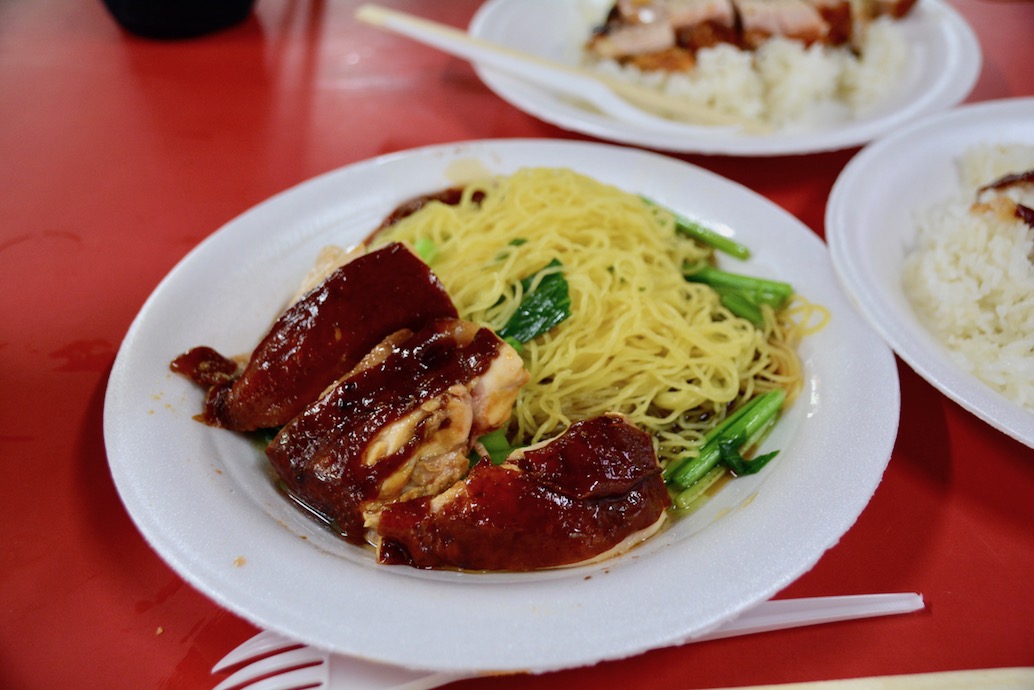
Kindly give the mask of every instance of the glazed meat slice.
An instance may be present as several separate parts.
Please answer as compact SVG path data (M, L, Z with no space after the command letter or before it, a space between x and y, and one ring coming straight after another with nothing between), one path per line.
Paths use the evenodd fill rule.
M741 26L743 47L755 49L772 37L780 36L801 41L806 44L825 41L829 28L816 7L805 0L735 0Z
M854 38L854 12L852 7L851 0L808 0L809 4L813 6L827 26L824 42L830 45L842 45L851 43Z
M1003 220L1019 219L1030 227L1034 229L1034 209L1027 205L1002 193L1011 188L1018 188L1022 190L1034 191L1034 169L1004 175L977 189L975 202L971 208L974 213L990 212L996 214Z
M664 51L675 47L675 34L665 2L661 0L618 0L610 11L604 24L595 31L588 44L589 49L601 57L618 59Z
M643 69L689 69L694 65L694 51L724 42L737 43L736 17L731 0L621 0L614 5L607 19L590 40L589 48L601 57L619 59L636 65Z
M616 413L574 423L565 433L549 442L514 452L502 465L496 466L484 460L475 465L467 477L439 495L391 505L382 512L377 530L381 538L378 555L380 562L427 568L455 567L464 569L521 571L569 565L604 556L645 538L659 527L665 516L669 500L650 437Z
M587 43L587 49L599 57L613 59L648 70L689 70L694 66L696 51L725 43L747 50L756 50L772 37L783 37L810 45L814 43L837 46L857 44L856 27L882 16L900 18L911 12L916 0L616 0L602 25L595 30Z
M262 339L239 377L227 374L213 381L211 371L228 371L228 361L207 348L189 352L172 362L172 369L209 388L202 420L212 425L240 431L280 427L317 399L324 389L350 370L381 340L400 329L417 329L436 318L457 316L454 305L437 278L421 260L401 244L395 243L351 260L335 270L315 288L289 307Z
M676 44L693 52L722 43L736 44L738 40L735 11L732 0L672 0L669 4L670 18L676 34Z
M458 319L439 319L416 331L393 335L278 433L266 452L287 493L329 522L349 541L362 544L384 506L442 492L464 475L469 467L467 455L477 437L502 426L509 418L518 392L528 375L518 354L490 330Z
M895 18L901 18L910 13L916 3L916 0L858 0L859 12L863 18L871 19L882 16L889 16Z

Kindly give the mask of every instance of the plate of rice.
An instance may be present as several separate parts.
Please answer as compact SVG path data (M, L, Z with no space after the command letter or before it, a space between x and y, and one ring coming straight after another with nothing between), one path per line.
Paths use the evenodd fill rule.
M910 126L862 150L843 170L832 190L826 214L826 236L838 276L855 303L898 355L926 380L970 412L1027 446L1034 447L1034 212L1034 98L1019 98L969 105Z
M568 130L608 140L672 152L760 156L803 154L859 146L917 119L957 105L969 94L979 75L983 59L979 42L965 20L943 0L919 0L903 18L856 21L851 44L833 46L818 42L809 44L776 35L757 49L740 49L727 42L693 52L692 68L655 70L600 57L587 47L614 6L613 0L489 0L479 9L468 28L472 36L611 78L628 80L674 99L683 99L719 117L750 125L709 125L663 121L656 126L619 121L566 94L559 94L496 70L477 66L478 77L501 98L535 117Z

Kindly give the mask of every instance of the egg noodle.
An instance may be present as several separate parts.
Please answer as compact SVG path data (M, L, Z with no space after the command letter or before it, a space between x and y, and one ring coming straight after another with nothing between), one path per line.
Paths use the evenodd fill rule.
M522 357L532 377L519 396L508 436L514 445L529 444L554 436L575 421L616 410L653 436L661 463L692 453L705 432L719 422L730 407L761 392L782 386L793 397L802 385L802 367L794 348L817 314L824 320L824 310L795 295L793 303L778 314L764 307L764 329L728 312L711 286L684 280L682 267L712 260L712 250L677 233L672 214L632 194L566 169L528 168L514 174L467 185L458 206L433 202L377 235L372 243L379 246L389 241L434 247L428 262L451 296L462 318L498 330L515 311L523 296L522 279L538 276L527 288L530 293L546 273L561 271L569 285L571 317L523 346ZM556 259L562 265L545 268Z

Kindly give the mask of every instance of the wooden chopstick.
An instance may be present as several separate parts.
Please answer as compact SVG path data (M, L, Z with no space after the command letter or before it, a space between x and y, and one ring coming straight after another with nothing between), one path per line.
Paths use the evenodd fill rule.
M630 103L652 114L678 121L715 126L736 126L754 134L771 131L768 125L757 120L718 111L705 105L672 96L636 83L557 61L474 37L453 27L402 12L371 4L364 4L357 9L355 16L361 21L386 30L393 30L395 25L409 26L453 44L538 66L542 68L572 75L603 84L614 93Z

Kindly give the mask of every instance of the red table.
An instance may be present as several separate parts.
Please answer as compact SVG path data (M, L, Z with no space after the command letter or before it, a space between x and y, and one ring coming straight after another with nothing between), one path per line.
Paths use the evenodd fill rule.
M262 1L244 24L194 41L156 42L125 34L109 18L100 1L10 0L0 3L0 395L3 547L0 551L0 688L205 688L215 685L210 666L256 629L190 588L141 539L121 505L107 468L102 433L102 405L108 372L123 335L148 294L180 258L223 223L267 197L314 175L375 155L428 144L493 137L580 138L517 111L485 89L466 63L355 23L355 1ZM901 364L902 410L899 436L884 480L859 521L817 565L779 596L922 592L928 609L912 615L821 626L658 650L625 660L535 677L463 681L463 688L694 688L898 673L1034 664L1034 451L1004 436L951 402ZM838 173L856 150L769 159L681 156L759 191L822 235L825 200ZM986 61L970 102L1034 94L1030 41L1034 26L1034 3L952 0L981 37ZM478 0L429 3L395 0L389 5L458 26L466 26Z

